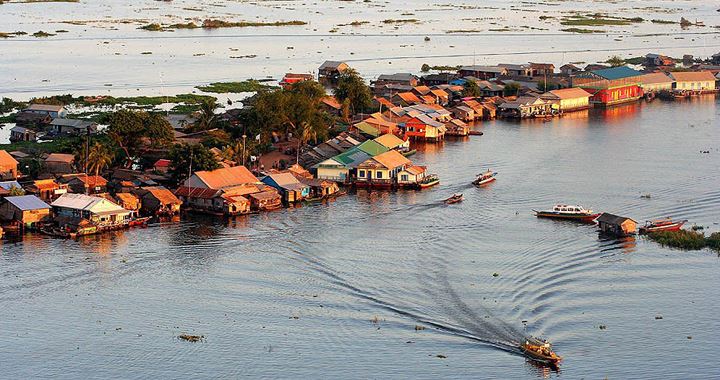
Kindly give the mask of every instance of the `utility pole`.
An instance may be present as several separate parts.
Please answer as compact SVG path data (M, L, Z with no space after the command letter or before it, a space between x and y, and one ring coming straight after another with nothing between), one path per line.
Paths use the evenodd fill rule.
M243 134L242 136L243 140L243 144L242 159L242 165L245 166L246 155L245 153L246 143L246 139L247 135Z

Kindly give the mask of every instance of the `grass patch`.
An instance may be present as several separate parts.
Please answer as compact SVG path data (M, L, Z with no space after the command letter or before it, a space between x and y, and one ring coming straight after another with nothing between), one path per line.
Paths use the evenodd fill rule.
M653 19L652 18L651 23L658 24L677 24L677 22L669 20L655 19Z
M417 19L387 19L382 21L382 23L387 24L396 24L413 23L417 23L421 22Z
M150 31L162 31L163 29L162 25L156 23L152 23L140 27L138 29Z
M716 232L707 237L703 233L694 231L682 230L676 231L661 231L648 234L648 238L664 246L689 250L699 250L708 247L716 250L720 250L720 232Z
M231 93L254 92L270 89L273 87L252 79L240 82L215 82L205 86L196 86L200 91L214 93Z
M607 31L603 30L597 30L581 28L566 28L560 30L564 32L577 33L585 34L598 33L607 33Z
M56 34L45 32L41 30L40 31L33 33L32 36L35 37L43 38L46 37L55 36Z
M246 27L256 27L279 26L289 26L306 25L307 22L298 20L288 21L264 22L232 22L220 20L212 19L207 19L203 21L202 27L208 29L223 28Z
M193 22L189 22L187 23L178 23L169 25L168 28L177 29L196 29L201 27L199 26Z
M645 20L639 17L629 18L613 17L601 14L593 14L589 15L576 15L564 17L559 24L569 26L621 26L630 25L634 23L639 23Z

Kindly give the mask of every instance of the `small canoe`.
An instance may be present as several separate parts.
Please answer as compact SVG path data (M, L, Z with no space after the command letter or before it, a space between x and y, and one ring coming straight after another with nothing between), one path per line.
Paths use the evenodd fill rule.
M464 200L464 197L462 193L457 193L455 194L454 194L450 197L444 200L444 203L447 204L452 204L460 202Z
M645 226L639 228L639 234L645 234L663 231L676 231L680 230L683 225L688 221L686 220L675 221L669 218L651 221L646 222Z

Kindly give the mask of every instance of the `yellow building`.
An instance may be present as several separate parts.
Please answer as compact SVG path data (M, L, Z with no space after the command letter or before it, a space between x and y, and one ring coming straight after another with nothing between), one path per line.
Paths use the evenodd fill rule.
M589 99L592 95L586 91L580 88L568 88L564 89L559 89L550 91L542 95L540 98L553 104L553 109L554 109L564 112L568 112L586 109L590 107Z
M397 151L391 150L366 160L358 166L357 173L356 184L362 185L389 186L396 184L397 174L413 163Z
M716 79L712 73L708 71L699 71L697 72L670 72L669 75L675 82L673 87L675 90L696 91L711 91L716 89Z
M651 73L640 76L640 82L644 92L646 93L650 92L671 91L673 87L673 80L664 73L660 72Z

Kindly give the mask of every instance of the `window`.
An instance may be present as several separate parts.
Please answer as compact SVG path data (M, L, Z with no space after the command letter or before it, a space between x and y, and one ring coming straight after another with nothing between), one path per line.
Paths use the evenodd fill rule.
M382 177L382 173L381 171L377 171L376 174L376 178L381 179Z
M365 178L366 172L365 174L365 170L359 170L358 175L361 178Z
M405 182L407 182L409 180L409 176L407 174L403 174L402 176L401 174L401 180Z

